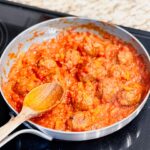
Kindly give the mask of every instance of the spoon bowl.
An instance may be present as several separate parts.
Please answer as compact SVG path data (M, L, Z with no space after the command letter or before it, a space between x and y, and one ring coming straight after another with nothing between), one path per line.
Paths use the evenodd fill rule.
M26 107L28 107L33 110L37 112L37 113L41 113L49 110L56 106L58 104L59 104L63 93L63 89L62 88L59 84L55 83L51 84L52 83L45 83L47 84L43 84L35 88L29 92L26 96L24 100L23 106Z

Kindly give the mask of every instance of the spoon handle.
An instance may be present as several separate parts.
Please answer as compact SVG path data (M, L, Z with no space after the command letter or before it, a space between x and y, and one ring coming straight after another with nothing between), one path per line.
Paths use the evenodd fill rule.
M7 123L0 128L0 142L4 139L15 129L21 124L25 121L31 118L32 116L33 118L33 111L27 107L23 107L22 111L15 117L10 119Z

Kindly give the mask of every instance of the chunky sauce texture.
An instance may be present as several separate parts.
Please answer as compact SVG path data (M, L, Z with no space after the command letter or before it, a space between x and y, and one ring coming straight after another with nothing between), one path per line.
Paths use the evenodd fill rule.
M12 67L8 77L8 81L3 84L3 88L5 95L9 102L18 112L21 110L23 101L26 94L34 88L42 84L55 81L59 82L65 91L62 102L58 106L38 117L32 119L32 121L48 128L67 131L83 131L96 129L108 126L119 121L126 117L134 111L140 103L149 89L149 73L142 58L130 44L126 43L114 36L106 33L102 38L97 35L89 32L79 32L72 30L66 30L59 33L57 37L41 43L36 43L31 46L26 53L22 54L17 60Z

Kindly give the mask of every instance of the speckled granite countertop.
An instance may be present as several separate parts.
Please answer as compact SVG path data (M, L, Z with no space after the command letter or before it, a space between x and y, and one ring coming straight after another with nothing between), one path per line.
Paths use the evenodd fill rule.
M120 25L122 25L139 29L150 31L150 0L99 0L12 0L12 1L30 5L39 7L43 8L57 11L64 12L75 15L102 20L111 22Z

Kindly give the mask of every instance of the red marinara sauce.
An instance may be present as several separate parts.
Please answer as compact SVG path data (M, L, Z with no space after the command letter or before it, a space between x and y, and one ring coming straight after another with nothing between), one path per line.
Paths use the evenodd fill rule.
M50 111L37 118L32 119L32 121L48 128L67 131L80 131L91 130L105 127L125 118L136 109L149 89L149 73L142 58L130 44L124 42L116 37L109 34L104 35L103 38L95 34L88 32L79 32L71 30L66 30L58 34L57 37L41 43L36 43L31 46L26 53L22 54L17 60L12 67L8 77L8 82L3 83L3 90L9 102L17 111L21 111L22 104L25 96L30 91L41 84L56 81L58 81L65 90L65 94L62 103Z

